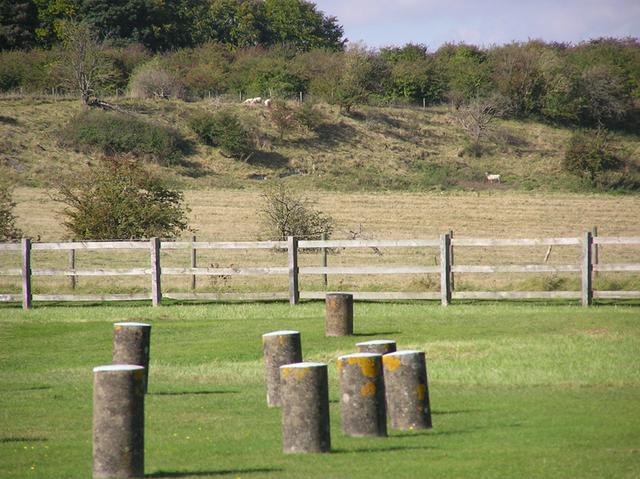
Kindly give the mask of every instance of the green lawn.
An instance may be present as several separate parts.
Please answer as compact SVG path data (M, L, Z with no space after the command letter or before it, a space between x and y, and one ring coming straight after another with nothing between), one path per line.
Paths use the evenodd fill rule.
M355 337L324 338L323 303L308 302L294 308L286 304L242 304L147 306L38 307L27 314L16 307L0 306L0 476L4 478L86 478L91 476L92 367L111 361L112 322L131 319L149 321L153 325L149 393L146 399L146 476L158 478L274 478L471 477L638 478L640 469L640 307L634 305L581 308L576 306L535 304L464 304L443 308L433 303L395 304L355 303ZM426 431L392 431L389 438L349 438L341 434L335 359L339 354L355 351L355 342L375 338L397 339L400 348L420 348L427 352L434 429ZM281 453L280 410L266 408L261 359L261 334L278 329L301 330L304 359L329 362L333 454L324 455L285 455Z

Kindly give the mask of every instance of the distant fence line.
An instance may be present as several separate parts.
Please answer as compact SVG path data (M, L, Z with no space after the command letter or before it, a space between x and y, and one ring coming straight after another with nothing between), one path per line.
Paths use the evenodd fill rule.
M227 242L180 241L162 241L156 237L146 241L83 241L34 243L26 237L21 243L0 243L0 252L15 251L21 254L22 268L0 269L0 276L20 276L22 285L22 294L0 294L0 302L22 302L23 309L30 309L34 301L103 301L150 300L154 306L159 306L164 298L179 300L287 300L296 305L302 299L323 299L327 291L299 291L299 279L300 275L322 275L326 286L328 275L439 274L441 290L430 292L351 292L356 299L375 300L439 300L445 307L454 299L577 299L584 306L591 306L593 299L640 299L640 291L594 291L592 279L594 272L640 272L640 263L598 263L598 245L640 245L640 237L599 237L588 231L581 237L514 239L453 238L451 231L435 239L395 240L299 240L292 236L285 241ZM454 273L581 273L581 289L576 291L453 291ZM458 265L453 262L454 247L470 247L569 246L581 246L580 259L574 264ZM288 276L288 292L230 293L162 293L162 277L166 275L191 276L193 290L196 276L273 275ZM70 277L75 288L75 278L82 276L121 276L144 275L150 277L150 292L130 294L32 294L31 277L38 276ZM331 248L417 248L434 247L439 249L440 264L432 266L327 266L327 250ZM282 267L196 267L196 250L231 250L265 249L287 251L288 264ZM150 254L149 267L124 269L76 269L74 253L79 250L148 250ZM68 269L33 269L31 251L64 251L70 251ZM161 266L161 250L191 250L191 266L182 268ZM298 252L303 249L316 249L322 252L322 266L298 267Z

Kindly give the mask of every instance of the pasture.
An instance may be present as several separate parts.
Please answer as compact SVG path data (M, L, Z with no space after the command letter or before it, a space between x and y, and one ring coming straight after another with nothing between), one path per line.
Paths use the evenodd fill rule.
M152 324L150 383L146 404L146 475L155 478L227 477L232 478L365 478L381 475L399 477L599 477L634 478L640 474L640 369L636 358L640 343L637 306L601 306L589 309L559 304L462 304L445 308L429 303L355 303L355 337L324 338L324 305L320 302L306 302L294 308L282 303L263 304L171 305L153 309L145 305L78 307L37 307L26 314L16 306L0 305L0 454L4 478L86 478L91 472L91 409L92 367L111 362L112 322L141 319ZM419 348L427 353L434 428L426 431L392 432L388 438L348 438L341 433L335 357L353 351L358 340L396 338L399 348ZM262 371L260 334L279 329L300 330L304 359L329 363L333 453L324 455L282 455L279 410L266 408Z

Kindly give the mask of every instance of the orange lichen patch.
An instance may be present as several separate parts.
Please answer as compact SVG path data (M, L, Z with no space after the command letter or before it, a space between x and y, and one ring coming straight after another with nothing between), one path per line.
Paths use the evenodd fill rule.
M343 367L343 363L342 359L338 358L337 361L337 368L340 375L342 372Z
M116 326L115 329L115 331L119 332L120 331L124 328L121 326Z
M297 380L302 380L309 372L309 367L296 367L294 368L284 368L281 370L284 377L287 378L293 373L294 378Z
M376 377L379 373L374 357L353 357L347 359L348 364L354 364L359 366L362 372L365 377Z
M390 355L386 355L384 356L383 357L383 363L387 368L388 370L392 371L398 368L401 364L401 359L398 357Z
M371 396L375 395L376 391L376 387L374 383L373 382L369 382L367 383L361 387L360 392L361 396Z
M426 385L424 384L418 384L416 388L417 397L419 401L424 401L424 400L426 396Z
M286 340L285 336L281 335L280 337L279 335L279 341L281 345L284 345Z

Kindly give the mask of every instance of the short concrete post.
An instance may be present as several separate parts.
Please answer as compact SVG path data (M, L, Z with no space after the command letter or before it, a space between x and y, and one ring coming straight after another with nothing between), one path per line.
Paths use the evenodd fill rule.
M325 336L347 336L353 334L353 295L341 293L328 293L326 297L325 305L326 309L325 332Z
M330 436L328 382L327 368L326 364L304 362L280 366L281 381L282 423L283 449L284 453L317 453L330 451Z
M340 386L340 400L342 419L342 431L349 436L387 436L385 399L382 363L382 354L358 353L338 357L337 364Z
M140 478L144 477L144 367L135 365L108 365L94 368L93 411L93 479L107 479Z
M387 406L391 427L395 429L407 430L428 428L432 427L425 353L417 351L397 351L383 356L383 364Z
M395 352L397 348L396 342L392 340L381 339L379 340L374 340L363 342L356 343L357 348L360 353L372 353L384 355L390 353Z
M148 388L149 361L150 353L150 341L151 325L145 323L133 322L120 322L114 324L113 345L112 364L121 364L138 365L144 367L144 391L147 392Z
M280 366L295 363L300 363L302 360L301 337L299 332L295 331L276 331L262 335L264 364L265 368L265 378L267 393L267 406L274 407L281 405L280 381Z

